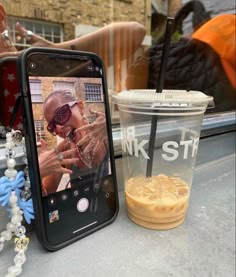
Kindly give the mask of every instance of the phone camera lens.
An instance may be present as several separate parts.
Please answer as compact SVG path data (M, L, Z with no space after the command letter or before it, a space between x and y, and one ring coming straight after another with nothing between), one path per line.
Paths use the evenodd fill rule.
M30 62L29 67L30 65L30 69L32 69L32 70L36 68L36 64L34 62Z

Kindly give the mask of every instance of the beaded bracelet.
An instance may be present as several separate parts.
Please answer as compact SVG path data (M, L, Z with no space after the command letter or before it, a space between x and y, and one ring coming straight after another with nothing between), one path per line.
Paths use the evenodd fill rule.
M14 265L9 267L7 275L4 276L7 277L14 277L20 275L22 271L22 265L25 263L26 259L25 252L27 249L29 241L29 238L25 236L26 229L22 224L23 217L22 216L22 212L17 204L17 198L16 193L12 190L11 195L9 200L11 207L11 213L12 215L11 220L6 226L6 230L1 232L0 237L0 252L3 250L5 241L9 241L11 240L13 235L15 234L16 238L15 239L15 250L17 253L14 259Z
M19 131L13 131L6 133L5 155L7 162L7 168L4 173L6 175L0 178L0 203L3 207L8 205L11 218L10 222L6 226L6 230L0 233L0 252L3 250L5 242L11 240L15 235L15 251L17 253L14 259L14 265L8 268L8 272L4 277L12 277L19 276L22 271L22 267L26 260L25 253L28 247L29 239L25 234L27 229L22 224L23 216L28 224L34 217L31 195L31 191L26 157L25 148L24 149L24 154L23 161L26 166L25 170L17 172L15 168L16 162L14 158L15 154L14 147L20 143L24 144L24 139Z

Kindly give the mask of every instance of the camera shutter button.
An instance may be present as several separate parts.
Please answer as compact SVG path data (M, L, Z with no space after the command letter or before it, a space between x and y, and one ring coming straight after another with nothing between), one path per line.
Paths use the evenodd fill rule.
M88 209L89 205L89 200L86 198L82 198L78 201L77 206L77 210L80 212L84 212Z

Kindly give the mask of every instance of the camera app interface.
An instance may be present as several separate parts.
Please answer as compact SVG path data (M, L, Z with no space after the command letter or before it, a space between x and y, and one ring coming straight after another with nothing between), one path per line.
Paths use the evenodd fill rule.
M104 222L113 216L116 208L114 182L113 183L111 161L104 94L104 86L100 67L86 62L80 69L67 76L39 76L31 74L29 82L35 133L35 141L37 146L38 160L41 182L42 199L44 204L45 220L49 233L53 234L53 239L56 243L62 238L67 238L85 229L89 229ZM37 62L29 63L30 72L38 71ZM72 230L68 231L63 227L72 225ZM65 62L59 66L67 67Z

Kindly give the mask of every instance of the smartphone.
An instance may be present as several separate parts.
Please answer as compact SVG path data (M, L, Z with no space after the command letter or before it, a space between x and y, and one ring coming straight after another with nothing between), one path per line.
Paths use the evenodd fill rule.
M0 118L0 139L5 138L6 130L13 128L13 129L23 131L23 124L22 113L20 103L19 85L17 73L17 68L16 63L17 57L6 57L1 59L0 60Z
M20 88L23 106L24 124L24 131L35 213L35 221L37 234L39 239L45 248L52 251L57 250L106 226L114 221L118 212L118 194L112 140L112 135L105 70L102 60L95 54L76 51L44 48L29 48L18 57L18 71L21 82Z

